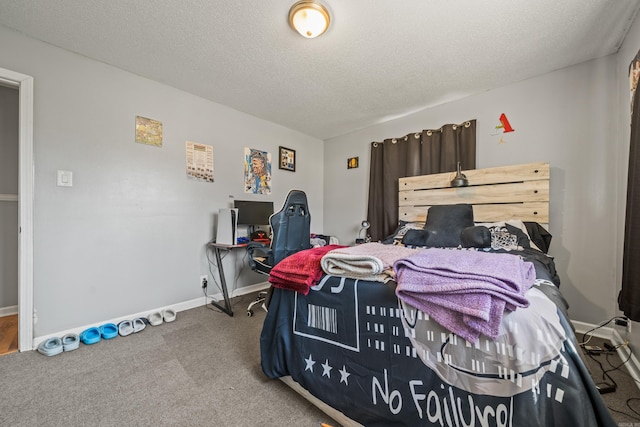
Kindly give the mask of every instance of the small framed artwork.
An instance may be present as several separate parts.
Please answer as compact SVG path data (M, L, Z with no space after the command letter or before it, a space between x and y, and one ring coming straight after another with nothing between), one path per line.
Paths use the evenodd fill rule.
M290 171L295 172L296 166L296 157L295 159L296 154L295 150L294 150L280 146L279 149L279 169L287 170Z
M357 157L351 157L353 158L348 158L348 162L347 165L348 169L358 168L359 166L359 158Z

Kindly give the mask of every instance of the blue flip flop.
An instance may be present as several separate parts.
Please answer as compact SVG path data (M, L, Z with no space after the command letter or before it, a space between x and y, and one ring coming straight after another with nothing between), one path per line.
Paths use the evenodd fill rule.
M101 334L98 328L94 327L90 327L84 331L80 334L80 339L85 345L89 345L97 343L101 340Z
M107 323L99 327L100 334L102 335L102 338L106 340L114 338L118 336L118 328L115 324L111 323Z
M54 356L61 353L63 350L62 340L58 337L52 337L41 343L38 347L38 352L46 356Z
M79 346L80 341L78 335L74 333L70 333L65 335L62 337L62 342L63 350L66 351L71 351L77 349Z

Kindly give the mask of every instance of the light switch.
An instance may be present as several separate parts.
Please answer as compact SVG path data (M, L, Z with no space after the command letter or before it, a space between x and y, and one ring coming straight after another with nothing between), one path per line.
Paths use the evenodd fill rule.
M72 186L73 182L73 173L70 171L57 170L57 186L70 187Z

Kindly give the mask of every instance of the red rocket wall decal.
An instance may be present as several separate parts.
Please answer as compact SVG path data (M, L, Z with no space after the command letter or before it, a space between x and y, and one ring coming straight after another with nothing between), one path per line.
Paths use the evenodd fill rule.
M496 125L494 134L500 133L502 132L506 133L507 132L513 132L514 130L511 126L505 114L503 113L502 112L499 119L499 123Z

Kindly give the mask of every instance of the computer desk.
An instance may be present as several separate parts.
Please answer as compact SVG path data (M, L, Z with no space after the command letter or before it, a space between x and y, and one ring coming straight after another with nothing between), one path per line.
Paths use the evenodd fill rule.
M213 300L210 303L228 315L232 317L233 315L232 307L228 293L225 275L224 273L222 260L221 251L232 251L233 249L244 248L248 245L246 244L225 244L213 242L207 243L207 247L212 249L214 253L216 261L218 273L220 281L221 290L223 294L224 306Z

